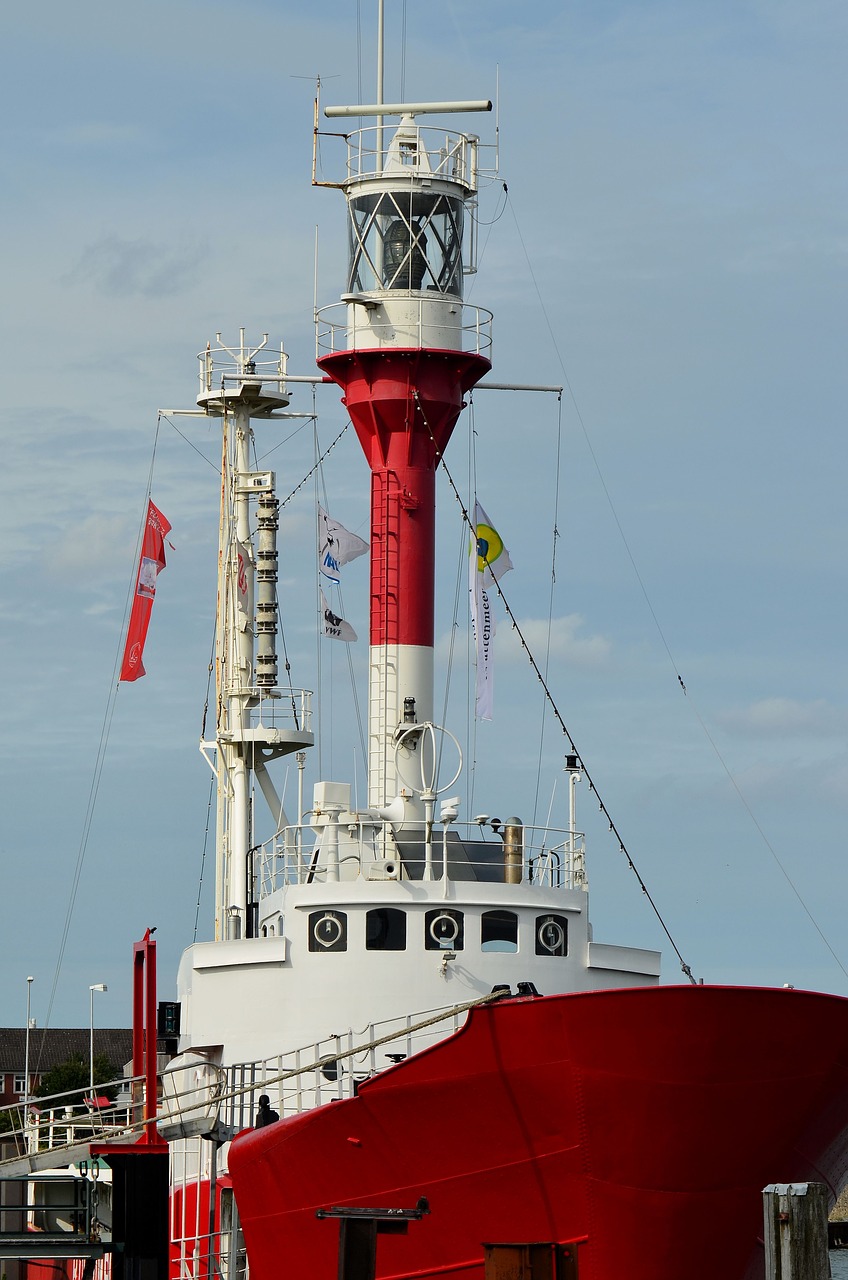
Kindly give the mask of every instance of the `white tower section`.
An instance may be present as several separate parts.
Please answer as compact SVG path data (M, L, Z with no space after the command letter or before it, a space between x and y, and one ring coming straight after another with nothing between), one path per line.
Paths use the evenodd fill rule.
M276 831L288 823L266 764L312 744L310 695L305 691L278 687L276 654L277 508L274 473L251 470L252 420L277 416L289 403L285 385L286 356L282 349L271 362L256 362L267 343L267 334L257 347L246 347L242 329L239 347L211 346L199 356L201 389L197 402L211 416L219 417L222 427L221 493L215 659L216 677L216 741L200 743L217 779L215 937L217 941L255 935L258 901L250 851L255 847L252 796L254 779L265 798Z

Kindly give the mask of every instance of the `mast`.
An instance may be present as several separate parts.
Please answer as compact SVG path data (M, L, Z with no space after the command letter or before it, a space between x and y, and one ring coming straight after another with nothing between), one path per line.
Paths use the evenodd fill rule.
M489 102L385 104L380 93L377 104L326 108L327 117L376 117L377 125L348 134L347 177L339 184L347 200L350 249L347 286L340 303L319 312L319 366L343 389L343 398L371 470L371 565L368 802L371 807L385 806L402 793L412 804L406 815L420 817L409 790L408 777L422 772L417 762L403 763L429 737L422 728L433 719L435 506L435 472L463 405L463 396L490 369L490 313L462 302L463 276L474 264L462 248L466 212L477 197L477 137L419 125L418 115L492 109ZM382 134L384 118L395 115L401 120L384 152Z
M221 419L222 447L215 658L216 684L216 741L200 743L217 779L215 924L215 940L254 936L257 895L252 867L253 833L252 793L254 780L259 785L277 830L288 822L267 767L269 761L312 745L310 700L307 692L280 688L277 683L277 503L274 473L250 470L254 420L276 417L290 403L285 384L286 358L282 348L274 360L258 364L256 357L267 346L268 334L257 346L246 346L244 328L237 347L222 346L220 333L199 357L201 390L196 401L207 414ZM254 540L252 525L254 517L259 530Z

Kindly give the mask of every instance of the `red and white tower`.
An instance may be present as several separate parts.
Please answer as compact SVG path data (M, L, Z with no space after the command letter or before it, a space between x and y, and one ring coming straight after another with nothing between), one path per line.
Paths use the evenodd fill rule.
M403 756L425 746L412 727L433 722L435 471L464 403L463 396L490 369L491 314L463 303L463 276L474 268L473 222L465 245L466 214L477 198L478 138L418 124L418 116L440 113L491 110L491 102L400 104L326 108L326 116L377 117L377 124L348 134L347 175L341 183L349 212L349 265L347 289L339 303L319 313L319 365L344 391L344 401L371 469L371 561L368 804L380 808L404 792L413 812L418 808L410 791ZM388 116L401 116L393 134L383 123Z

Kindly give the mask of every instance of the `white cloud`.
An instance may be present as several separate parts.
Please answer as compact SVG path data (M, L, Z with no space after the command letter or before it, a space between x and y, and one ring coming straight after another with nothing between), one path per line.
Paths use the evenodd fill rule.
M112 121L92 120L69 123L45 131L42 136L45 145L84 150L91 149L123 149L131 146L135 147L141 142L149 142L149 134L137 125L120 124Z
M730 710L716 717L718 722L731 731L748 737L821 736L827 737L844 734L848 726L848 709L834 706L822 698L807 702L783 697L772 697L759 700L747 707Z
M550 625L546 619L519 619L519 627L535 660L541 667L544 663L550 637L549 659L575 666L600 666L606 662L611 651L611 641L602 635L579 635L585 620L578 614L569 614L551 620ZM507 621L499 621L496 643L497 657L512 661L524 655L517 633Z
M127 575L132 562L132 554L137 531L135 525L125 516L93 514L64 530L59 541L50 549L49 562L51 574L66 579L70 573L79 575L80 584L93 584L98 574Z
M172 296L184 292L192 286L198 277L198 269L204 255L203 247L197 243L172 246L142 238L130 240L113 235L106 235L86 248L66 281L75 286L89 282L99 293L112 297L148 296Z

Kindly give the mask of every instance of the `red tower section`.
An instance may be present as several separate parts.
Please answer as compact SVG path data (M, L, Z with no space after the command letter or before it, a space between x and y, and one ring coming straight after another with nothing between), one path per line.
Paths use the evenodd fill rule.
M433 647L434 638L435 471L464 403L463 397L490 368L490 361L477 353L421 348L351 350L322 357L317 363L342 389L346 406L371 470L371 532L370 641L372 645L394 644Z

